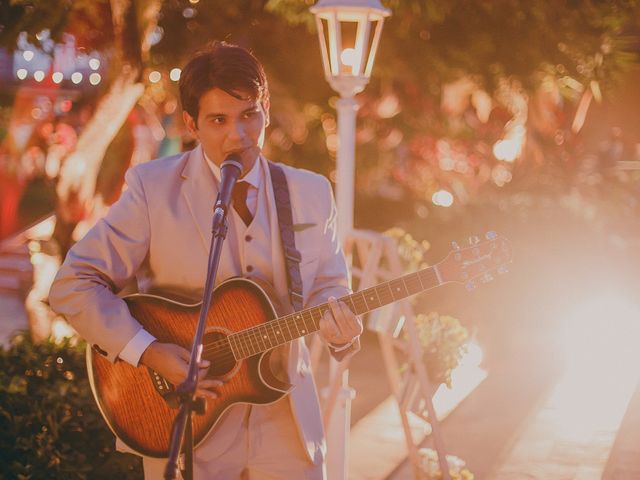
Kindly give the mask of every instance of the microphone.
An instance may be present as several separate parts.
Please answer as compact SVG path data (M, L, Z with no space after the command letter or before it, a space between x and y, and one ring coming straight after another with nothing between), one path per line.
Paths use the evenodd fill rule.
M239 155L232 153L223 161L220 168L221 176L220 188L214 209L215 209L216 213L226 213L231 199L232 192L236 182L242 171L242 166ZM218 212L218 209L222 209L224 212Z

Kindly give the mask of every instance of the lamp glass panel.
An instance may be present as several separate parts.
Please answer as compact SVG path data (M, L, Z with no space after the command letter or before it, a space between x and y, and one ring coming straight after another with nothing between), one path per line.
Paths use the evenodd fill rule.
M358 22L346 21L340 21L341 37L342 43L338 46L339 56L339 75L354 75L359 62L358 56L362 53L356 49L356 40L358 28Z

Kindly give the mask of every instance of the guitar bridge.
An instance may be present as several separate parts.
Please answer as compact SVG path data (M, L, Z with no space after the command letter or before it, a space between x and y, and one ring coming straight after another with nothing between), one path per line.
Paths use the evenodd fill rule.
M175 388L163 377L159 375L156 371L152 369L147 367L150 376L155 389L162 398L163 398L170 408L178 409L179 405L175 393Z

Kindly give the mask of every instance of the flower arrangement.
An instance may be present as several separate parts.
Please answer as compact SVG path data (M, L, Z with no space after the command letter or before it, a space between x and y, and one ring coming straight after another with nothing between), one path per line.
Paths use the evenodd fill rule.
M420 460L420 471L421 475L419 480L440 480L442 476L439 465L436 451L429 448L421 448L418 452ZM447 455L446 458L449 469L449 473L452 480L474 480L474 475L466 467L466 463L458 457L451 455Z
M423 355L430 382L434 385L445 384L451 389L451 373L458 365L462 356L466 353L469 336L467 329L454 317L446 315L441 315L436 312L431 312L427 314L418 314L415 319L418 335L423 351Z

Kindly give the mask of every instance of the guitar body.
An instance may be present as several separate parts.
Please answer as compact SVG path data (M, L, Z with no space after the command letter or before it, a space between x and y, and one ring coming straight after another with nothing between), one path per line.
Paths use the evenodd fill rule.
M235 278L220 284L213 292L213 300L207 318L202 358L211 361L208 378L223 379L225 383L219 390L219 396L215 399L207 398L205 415L193 415L194 442L196 446L203 441L225 411L236 403L265 404L276 402L292 388L272 372L270 358L274 350L236 361L226 336L273 320L277 313L265 289L249 279ZM168 457L171 427L178 410L163 396L172 391L174 387L145 366L134 367L123 361L112 363L88 347L87 352L88 373L94 396L102 414L111 429L128 447L142 455L153 457ZM189 350L194 336L202 303L188 304L155 295L136 294L124 298L132 315L160 342L177 344ZM207 348L213 343L217 348Z

